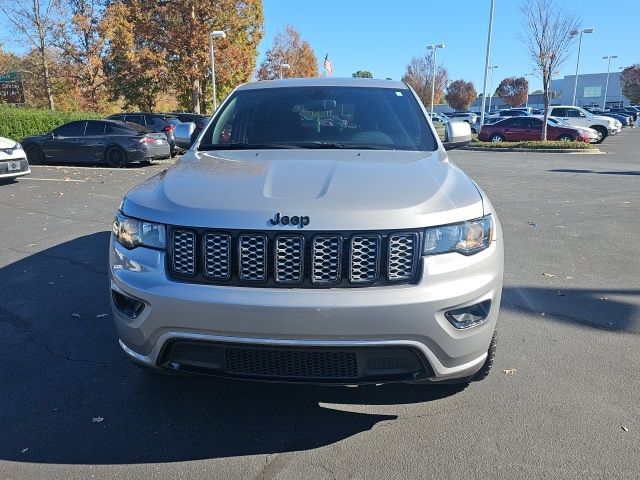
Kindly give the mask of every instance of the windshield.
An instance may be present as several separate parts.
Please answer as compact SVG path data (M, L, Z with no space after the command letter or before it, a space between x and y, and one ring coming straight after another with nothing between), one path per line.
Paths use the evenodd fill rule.
M293 148L338 148L431 151L436 149L436 140L417 101L409 90L388 88L336 87L293 87L289 88L269 88L237 91L226 103L214 122L210 124L202 138L199 150L228 149Z

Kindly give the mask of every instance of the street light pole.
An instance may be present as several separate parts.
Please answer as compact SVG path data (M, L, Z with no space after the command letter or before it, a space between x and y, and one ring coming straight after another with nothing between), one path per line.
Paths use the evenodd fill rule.
M226 38L226 35L224 31L212 31L210 34L210 48L211 68L211 72L213 95L213 109L212 113L214 113L217 108L217 101L215 72L214 51L214 38Z
M486 98L486 90L488 69L489 67L490 52L492 33L493 18L494 6L494 0L491 0L490 5L490 10L489 25L486 50L485 65L484 75L483 90L482 105L481 112L480 125L482 126L484 123L485 114Z
M287 63L282 63L284 64L280 64L279 73L279 78L282 79L283 77L283 69L290 69L290 65Z
M490 77L489 99L489 103L488 110L489 108L489 113L491 113L491 108L493 92L492 84L493 70L499 68L499 65L495 65L488 68L491 70Z
M579 65L581 50L581 44L583 32L589 34L594 32L594 28L584 29L579 31L574 29L570 34L572 36L579 35L579 46L577 59L576 66L576 71L575 76L573 97L572 104L574 107L576 104L576 99L578 76Z
M616 55L610 55L608 56L603 56L602 59L608 59L608 64L606 81L605 88L603 103L602 108L606 108L606 103L608 88L610 69L610 67L611 59L618 58Z
M445 48L445 44L439 44L433 45L427 45L427 49L433 51L432 56L432 87L431 98L430 115L431 119L433 117L434 103L435 88L436 66L436 50L439 48Z

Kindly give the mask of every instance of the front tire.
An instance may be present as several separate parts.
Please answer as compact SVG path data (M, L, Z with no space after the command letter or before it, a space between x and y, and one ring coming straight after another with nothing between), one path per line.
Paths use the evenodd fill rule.
M597 131L598 133L598 138L592 143L598 144L602 143L608 135L608 131L605 127L598 125L597 125L590 127L593 129Z
M487 378L494 363L497 345L497 328L493 334L491 342L489 346L488 353L487 357L483 365L479 371L472 377L472 382L481 381Z
M572 141L574 140L570 135L562 134L564 135L560 135L557 139L559 141Z
M120 168L124 167L127 163L127 159L126 152L121 148L117 146L113 146L108 148L105 152L105 160L108 165L114 168Z
M45 155L43 149L37 145L29 144L24 147L26 156L29 163L34 165L43 164L45 161Z

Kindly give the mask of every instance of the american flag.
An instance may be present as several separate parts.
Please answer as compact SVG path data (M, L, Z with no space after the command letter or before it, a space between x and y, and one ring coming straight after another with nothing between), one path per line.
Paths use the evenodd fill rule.
M328 52L325 57L323 65L327 72L328 77L333 75L333 70L332 63L328 56Z

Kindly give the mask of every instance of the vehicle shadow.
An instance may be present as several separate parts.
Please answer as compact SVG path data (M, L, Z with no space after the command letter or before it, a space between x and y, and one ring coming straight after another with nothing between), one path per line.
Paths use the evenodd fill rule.
M0 286L5 300L0 307L0 394L1 460L58 464L125 464L180 461L304 450L331 444L373 428L382 422L394 421L397 417L382 407L373 408L377 413L355 412L339 405L397 405L437 400L460 392L463 388L451 386L390 385L349 388L243 382L202 377L167 376L151 374L132 365L120 350L110 312L107 277L108 232L99 232L63 243L0 268Z
M619 330L640 333L640 289L589 289L520 286L505 286L503 290L501 308L507 308L517 310L522 310L554 317L555 320L586 325L609 330Z

